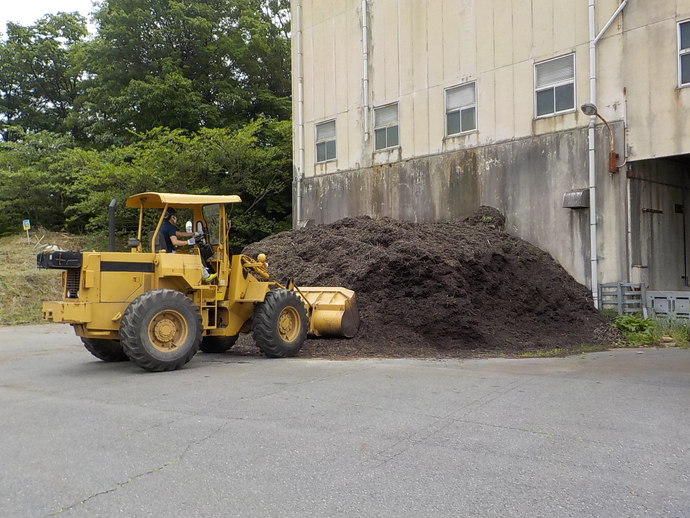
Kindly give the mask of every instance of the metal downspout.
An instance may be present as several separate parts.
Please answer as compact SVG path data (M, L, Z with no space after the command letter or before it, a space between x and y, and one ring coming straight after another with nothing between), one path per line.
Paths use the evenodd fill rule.
M303 53L302 7L302 0L296 0L295 7L295 20L296 54L297 90L297 157L295 168L295 221L292 228L300 228L302 221L302 180L304 172L305 155L304 132L304 92Z
M633 263L632 240L632 191L630 178L627 169L623 169L626 173L626 201L625 205L626 213L626 246L627 274L627 282L632 283L633 281ZM627 88L622 89L624 93L623 112L624 132L627 132L628 123L627 120ZM625 163L627 163L627 150L624 149Z
M589 172L590 216L590 251L591 273L591 288L594 305L599 310L599 299L598 290L599 286L598 273L597 225L596 192L596 163L595 128L596 116L590 116L588 135ZM589 18L589 35L590 41L589 46L590 60L590 103L596 105L597 97L596 46L598 42L614 21L627 5L629 0L623 0L617 9L599 33L596 33L595 0L588 0Z
M364 130L364 141L368 142L370 136L369 123L369 62L368 9L368 0L362 0L361 12L362 20L362 36L363 58L363 79L362 83L363 95L363 108Z
M589 124L588 139L589 183L590 211L590 254L591 276L591 291L595 308L599 309L598 284L597 228L596 191L596 162L595 139L595 126L596 116L591 116ZM595 9L594 0L589 0L589 32L590 42L589 46L590 76L589 80L590 86L590 102L596 106L596 46Z

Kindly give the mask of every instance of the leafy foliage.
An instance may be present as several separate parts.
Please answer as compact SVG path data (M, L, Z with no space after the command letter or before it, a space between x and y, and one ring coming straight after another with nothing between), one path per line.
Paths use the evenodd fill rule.
M290 77L283 71L289 68L289 40L280 22L290 4L286 1L238 0L107 0L94 16L100 31L88 49L88 70L95 78L86 97L89 103L89 118L94 133L112 137L114 142L132 137L130 132L145 132L160 126L190 130L220 127L236 128L244 122L261 114L271 117L289 118Z
M291 170L290 95L289 0L104 0L97 4L94 19L98 33L88 36L85 19L77 14L47 15L28 27L8 23L6 39L0 41L0 235L14 232L23 218L52 230L99 232L106 228L106 208L112 198L118 200L118 226L126 233L131 217L122 204L128 195L145 191L239 194L245 202L234 214L235 238L238 245L290 227L291 211Z
M654 319L648 318L643 318L633 315L623 315L616 318L614 322L614 326L624 333L632 333L647 332L653 329L655 325Z
M87 34L86 20L78 14L59 13L41 18L33 25L25 27L12 23L8 24L6 41L0 42L0 124L2 140L11 139L10 127L16 125L24 128L69 132L76 100L82 92L84 40Z
M624 315L617 317L614 321L614 326L620 330L631 345L641 346L646 345L659 345L662 341L662 337L669 337L676 344L682 347L687 347L690 339L690 325L687 320L680 320L673 317L644 318L634 315Z
M655 320L651 318L642 318L636 315L624 315L616 317L612 324L621 331L628 343L635 346L648 345L652 345L659 342L660 337L657 328Z
M124 200L131 194L148 191L179 192L203 194L239 194L244 202L235 216L235 238L239 245L290 228L291 178L290 145L290 123L261 118L251 122L239 130L205 129L193 134L178 130L159 128L146 133L140 140L127 146L100 151L70 146L67 138L46 133L27 135L23 142L0 143L0 167L4 172L0 177L0 227L6 232L17 229L18 222L28 219L50 230L67 230L75 233L104 231L107 227L107 206L112 199L118 200L117 223L122 232L131 231L136 222L131 211L124 208Z

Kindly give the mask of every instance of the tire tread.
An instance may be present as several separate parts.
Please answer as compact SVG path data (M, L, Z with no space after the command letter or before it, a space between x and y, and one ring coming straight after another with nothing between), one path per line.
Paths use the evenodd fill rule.
M81 338L83 345L92 355L101 360L107 362L113 362L128 361L129 359L127 355L126 355L120 342L113 340L103 339Z
M254 315L253 333L256 344L265 355L272 358L284 358L296 355L302 347L307 335L308 321L306 311L301 300L294 292L283 289L268 291L263 302L257 304ZM301 323L300 333L292 343L287 343L278 335L276 321L282 309L288 305L292 305L299 312Z
M126 309L121 320L120 329L121 344L126 355L139 366L147 370L157 372L176 370L189 362L199 349L202 325L201 316L190 299L180 292L168 289L160 289L146 292L135 299ZM164 304L173 301L178 302L190 308L195 316L196 326L198 331L193 344L184 355L173 361L164 361L151 357L146 351L145 346L141 343L139 331L144 319L145 314L151 306L160 307ZM188 323L192 333L193 323Z
M223 353L231 349L238 339L238 334L233 336L207 336L202 338L200 346L200 350L205 353Z

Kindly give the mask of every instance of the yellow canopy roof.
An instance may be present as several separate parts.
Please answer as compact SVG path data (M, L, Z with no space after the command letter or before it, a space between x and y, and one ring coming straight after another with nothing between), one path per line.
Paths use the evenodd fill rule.
M237 195L202 195L186 194L164 193L147 192L134 195L130 197L126 200L126 206L134 208L144 207L145 208L163 208L167 204L177 208L187 208L200 205L235 203L242 202L241 198Z

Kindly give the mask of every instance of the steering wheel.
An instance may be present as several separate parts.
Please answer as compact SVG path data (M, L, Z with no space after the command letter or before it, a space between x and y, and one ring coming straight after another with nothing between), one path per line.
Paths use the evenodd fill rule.
M202 230L200 231L195 231L194 235L197 242L197 243L201 244L205 244L209 241L208 237L209 237L206 229L202 225Z

